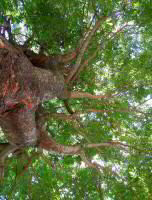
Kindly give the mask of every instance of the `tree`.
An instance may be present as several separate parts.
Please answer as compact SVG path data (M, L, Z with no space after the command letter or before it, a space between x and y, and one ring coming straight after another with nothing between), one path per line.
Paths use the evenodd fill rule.
M151 132L152 128L151 117L152 110L151 105L151 86L152 80L151 57L151 3L147 1L110 1L98 0L94 1L84 0L64 0L58 1L28 0L4 1L0 3L1 8L0 45L0 125L2 130L0 148L0 170L2 182L1 193L1 199L56 199L150 199L152 194L151 183L151 156L152 141Z

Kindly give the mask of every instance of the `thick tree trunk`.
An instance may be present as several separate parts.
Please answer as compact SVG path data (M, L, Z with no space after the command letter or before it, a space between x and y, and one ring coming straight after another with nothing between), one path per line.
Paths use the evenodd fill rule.
M39 104L44 101L50 99L57 97L63 97L64 89L64 80L63 76L60 71L56 68L49 66L49 70L48 70L33 66L29 59L25 56L23 52L15 48L11 45L4 39L0 36L0 125L2 128L10 143L14 145L25 145L23 146L32 145L37 145L39 138L39 131L37 128L35 118L35 113ZM48 65L54 65L50 62L47 62Z

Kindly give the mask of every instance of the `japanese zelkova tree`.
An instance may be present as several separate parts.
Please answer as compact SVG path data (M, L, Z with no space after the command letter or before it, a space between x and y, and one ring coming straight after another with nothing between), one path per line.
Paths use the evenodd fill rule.
M0 199L27 200L39 200L43 199L54 200L76 200L80 199L89 200L152 200L152 2L148 0L0 0L0 7L0 181Z

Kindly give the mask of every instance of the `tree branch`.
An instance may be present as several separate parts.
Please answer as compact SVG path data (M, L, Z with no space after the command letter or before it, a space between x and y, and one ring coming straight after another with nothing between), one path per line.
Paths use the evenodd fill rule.
M73 113L74 115L74 112L69 105L68 99L65 99L64 101L64 105L68 112L68 113L72 115Z
M89 93L81 92L71 92L70 94L69 92L69 97L67 97L73 99L78 98L82 98L97 99L103 99L110 98L113 96L99 95L93 95Z
M125 113L138 112L137 110L124 109L123 111L123 109L121 110L116 109L112 110L102 110L92 109L88 109L84 112L89 113L89 112L92 113L90 112L98 113L111 112L118 112ZM140 111L139 110L139 112L140 112Z
M97 163L95 162L91 162L87 157L84 151L82 151L80 155L80 156L82 160L82 162L83 160L85 164L90 168L95 168L100 174L100 169L104 170L104 167L103 167Z
M100 26L100 24L102 19L107 19L107 17L101 17L96 23L92 30L89 30L85 37L83 42L82 45L81 50L80 48L79 54L76 61L75 66L74 64L73 68L66 81L66 83L69 83L72 78L77 71L81 64L82 60L83 57L86 50L87 49L90 42L93 36Z
M75 50L77 51L70 52L66 54L62 55L59 55L58 58L59 62L65 64L69 63L70 62L75 59L78 53L78 49Z
M76 119L79 114L76 113L75 115L75 113L71 115L72 114L57 113L49 113L48 112L41 114L37 119L37 123L42 124L43 123L50 118L60 119L63 120L72 121Z
M109 41L110 40L114 38L115 38L115 37L118 33L122 32L122 30L129 24L126 24L123 26L115 32L110 33L110 35L108 32L107 37L109 36L108 40L106 42L102 43L99 44L93 54L86 60L81 64L81 67L80 65L77 71L73 76L70 81L71 82L73 82L75 79L76 81L76 79L80 73L89 62L96 57L97 54L100 49L104 49L104 47Z
M4 176L4 173L5 163L4 163L6 158L7 158L8 155L18 149L20 147L18 147L14 145L12 145L8 143L3 143L5 144L0 144L0 146L2 149L0 153L0 180L2 180Z
M39 147L45 149L49 151L53 151L54 153L68 155L80 155L83 149L85 148L89 148L106 147L118 147L126 150L129 146L118 141L113 141L101 143L95 144L76 145L71 146L67 146L60 144L56 143L56 141L54 140L43 131L42 133L41 131L41 137L42 135L40 142Z

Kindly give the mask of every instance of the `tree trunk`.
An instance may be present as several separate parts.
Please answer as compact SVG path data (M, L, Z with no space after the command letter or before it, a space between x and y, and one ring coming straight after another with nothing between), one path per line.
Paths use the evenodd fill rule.
M35 117L35 113L39 104L44 101L50 99L57 97L63 98L64 93L64 79L61 71L54 67L49 66L49 70L43 69L39 67L33 66L29 59L24 55L23 51L15 48L4 39L0 36L0 125L8 139L9 143L16 145L25 145L23 146L31 145L35 145L38 143L39 135L39 131L36 125ZM52 64L51 62L47 62L47 65Z

